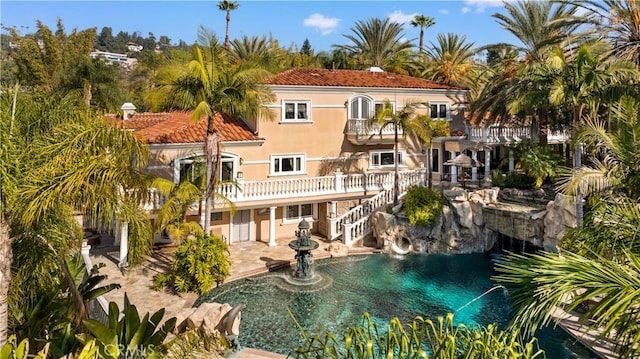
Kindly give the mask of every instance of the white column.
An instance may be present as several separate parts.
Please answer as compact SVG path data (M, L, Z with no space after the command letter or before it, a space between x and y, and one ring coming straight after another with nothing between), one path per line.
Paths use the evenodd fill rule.
M338 193L342 192L346 189L343 188L343 182L342 180L344 176L340 169L337 169L334 174L335 178L335 191Z
M454 184L458 184L458 175L457 166L451 166L450 170L451 178L451 183ZM451 153L451 157L452 159L456 157L457 155L455 151L450 151Z
M477 167L473 166L472 169L472 176L471 180L472 182L476 182L478 181L477 174ZM474 163L477 163L477 151L473 150L472 151L472 158Z
M269 210L269 246L272 247L277 246L277 243L275 237L276 236L275 231L276 226L275 211L277 207L270 207Z
M484 171L485 179L489 179L490 175L491 163L491 150L487 149L485 149L485 156Z
M128 223L126 222L121 222L120 231L120 255L118 267L122 269L128 266Z
M330 217L333 218L337 217L337 201L331 201L330 204Z
M514 158L514 154L512 149L509 149L508 158L508 163L509 173L514 172L515 168Z

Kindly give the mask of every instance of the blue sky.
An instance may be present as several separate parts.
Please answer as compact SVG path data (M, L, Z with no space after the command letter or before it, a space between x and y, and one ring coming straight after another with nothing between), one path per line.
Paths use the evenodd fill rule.
M516 39L509 33L502 29L491 14L504 11L502 0L390 1L315 1L311 0L285 1L261 0L238 0L239 8L231 12L230 39L246 36L272 36L279 41L281 46L295 45L300 47L307 38L315 51L331 50L331 45L348 43L343 34L350 34L357 21L372 18L389 18L393 21L405 24L404 37L417 40L420 30L408 24L416 13L433 17L436 24L425 31L425 43L435 42L436 34L452 32L466 37L477 46L500 42L517 43ZM167 35L174 44L181 39L190 44L196 41L199 27L203 26L214 32L223 41L225 32L225 13L217 9L217 1L59 1L1 0L0 5L0 21L4 27L14 27L22 34L35 31L36 20L40 20L54 31L57 18L61 18L67 34L74 29L82 30L96 26L99 32L104 27L111 27L114 35L121 31L138 32L146 38L151 31L156 37Z

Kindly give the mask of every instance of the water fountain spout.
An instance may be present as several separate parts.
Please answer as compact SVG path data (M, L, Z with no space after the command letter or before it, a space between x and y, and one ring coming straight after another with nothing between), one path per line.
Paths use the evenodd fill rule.
M507 293L507 288L502 285L495 285L488 290L473 299L465 304L454 311L454 314L473 303L474 302L480 299L484 296L493 291L499 288L502 288L505 294Z

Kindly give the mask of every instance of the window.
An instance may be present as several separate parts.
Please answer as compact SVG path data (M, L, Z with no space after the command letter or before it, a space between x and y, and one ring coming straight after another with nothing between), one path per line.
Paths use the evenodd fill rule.
M212 222L217 221L221 221L223 219L223 215L222 212L214 212L210 214L210 219Z
M394 155L393 151L377 151L370 153L370 167L374 168L378 167L382 167L395 166L394 159ZM397 163L400 165L404 165L403 158L403 152L399 150L397 159L398 159Z
M291 122L310 121L310 112L309 114L310 102L308 101L283 101L283 117L282 121Z
M271 157L271 174L295 174L304 173L304 155L275 155Z
M432 159L431 166L431 171L434 172L439 172L439 149L432 149L431 154Z
M349 119L368 119L372 117L374 108L374 103L372 99L368 97L364 96L357 96L352 98L349 102Z
M375 106L375 115L378 116L385 108L386 102L376 102L374 106ZM390 102L390 104L393 114L396 111L395 104L394 102Z
M449 104L447 103L430 103L430 117L433 119L448 119L450 118L449 113Z
M315 210L316 206L311 203L307 203L309 204L292 205L284 207L284 222L292 222L299 221L303 219L309 219L313 220L315 217Z

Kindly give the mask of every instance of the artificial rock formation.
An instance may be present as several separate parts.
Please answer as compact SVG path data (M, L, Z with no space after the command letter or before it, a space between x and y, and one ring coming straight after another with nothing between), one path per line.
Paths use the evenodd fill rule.
M208 334L219 336L224 336L229 342L232 348L238 346L239 327L241 318L241 311L245 305L240 304L233 307L226 303L222 304L218 303L202 303L200 306L192 308L186 308L176 314L176 326L174 330L174 335L192 329L199 329Z
M575 227L575 205L563 195L557 195L555 200L549 202L545 210L538 211L518 209L498 203L500 192L498 188L483 189L470 192L456 188L442 191L447 200L437 221L432 227L414 226L409 224L407 218L400 212L394 215L379 211L374 214L372 220L374 237L376 238L378 247L386 251L402 254L411 252L424 253L476 253L488 251L493 247L497 233L532 243L537 246L553 250L568 228Z

